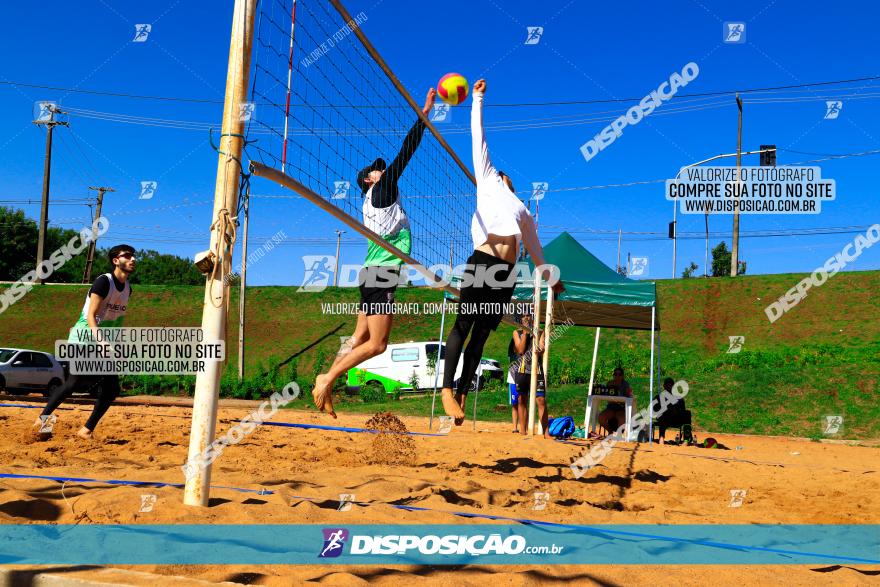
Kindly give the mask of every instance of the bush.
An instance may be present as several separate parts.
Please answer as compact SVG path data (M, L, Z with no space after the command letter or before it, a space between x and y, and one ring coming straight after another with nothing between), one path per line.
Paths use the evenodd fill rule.
M383 386L377 382L367 382L366 384L362 384L359 391L359 396L364 403L378 403L384 401L386 394Z

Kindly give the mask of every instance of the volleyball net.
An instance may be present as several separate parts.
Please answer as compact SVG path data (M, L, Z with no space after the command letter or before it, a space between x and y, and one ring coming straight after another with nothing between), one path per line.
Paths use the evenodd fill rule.
M295 219L301 207L316 204L348 224L373 240L364 229L363 194L355 179L359 171L380 157L390 164L401 149L408 131L418 119L431 80L409 93L369 41L363 31L373 25L367 12L352 15L336 0L259 0L256 16L249 105L245 108L247 155L254 173L296 191L298 195L278 205ZM475 204L473 175L434 128L431 113L422 117L427 126L419 145L398 182L401 203L409 219L412 242L411 259L424 266L458 264L470 253L469 226Z

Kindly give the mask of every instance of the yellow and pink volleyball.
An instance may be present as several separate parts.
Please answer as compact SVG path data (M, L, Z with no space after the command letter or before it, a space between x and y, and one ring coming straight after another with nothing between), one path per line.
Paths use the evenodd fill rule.
M469 86L465 77L457 73L448 73L442 77L438 83L437 91L441 99L446 103L454 106L460 104L467 98L469 91Z

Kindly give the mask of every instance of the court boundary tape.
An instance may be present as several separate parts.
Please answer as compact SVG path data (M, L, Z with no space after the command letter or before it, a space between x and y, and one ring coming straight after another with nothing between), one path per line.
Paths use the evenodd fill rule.
M33 479L48 480L65 483L65 482L78 483L93 483L109 485L126 486L143 486L183 488L186 485L179 483L148 481L114 480L104 480L89 478L34 475L27 475L8 473L0 473L0 479ZM261 495L271 495L275 493L274 491L265 489L253 489L216 485L211 485L210 489L227 489L245 493L255 493Z
M355 433L369 433L376 434L380 433L393 434L404 434L412 436L445 437L449 435L437 433L413 432L380 431L380 430L351 427L333 426L314 424L284 422L264 421L261 425L307 429L314 429ZM43 405L11 404L4 404L0 403L0 409L5 407L12 408L43 409ZM230 419L231 422L236 422L240 423L243 420L237 419Z

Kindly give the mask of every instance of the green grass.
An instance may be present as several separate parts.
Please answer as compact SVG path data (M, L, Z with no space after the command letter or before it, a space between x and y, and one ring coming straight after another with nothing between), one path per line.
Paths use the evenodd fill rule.
M880 438L880 319L880 271L840 273L815 290L773 325L767 320L763 308L804 277L796 274L658 281L662 375L688 380L691 391L686 401L699 427L717 432L817 436L822 415L842 414L847 438ZM221 392L226 397L257 398L296 380L307 393L317 373L328 365L339 347L339 336L351 334L355 317L322 314L321 303L354 302L358 297L355 289L330 288L320 294L296 292L296 287L257 287L248 289L246 381L237 382L237 291L232 292L227 347L233 354L226 367ZM40 286L0 315L0 344L52 351L55 338L64 338L83 303L87 286ZM555 342L550 354L550 414L582 417L595 329L571 328ZM204 288L191 286L139 286L135 289L126 323L130 326L199 326ZM646 407L650 333L607 329L602 331L597 379L607 381L614 366L623 365L635 390L639 407ZM402 414L428 415L431 397L364 403L357 398L340 398L340 410L370 413L389 408ZM440 315L396 317L391 343L413 340L435 340L439 333ZM125 377L127 393L191 394L194 377ZM510 410L496 407L506 404L506 391L501 389L481 393L477 417L488 420L509 420ZM488 342L483 355L505 360L511 329L503 324ZM400 302L437 303L442 299L436 291L403 287L397 295ZM726 354L729 335L745 335L744 350L738 354Z

